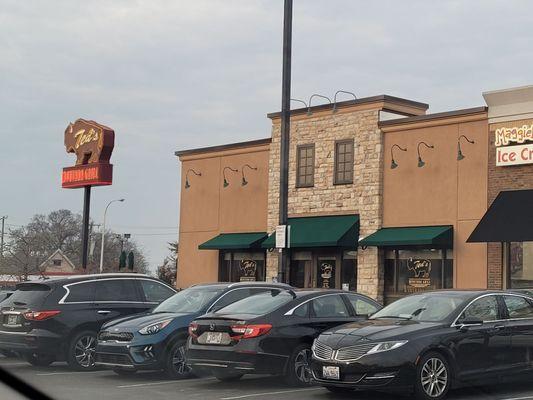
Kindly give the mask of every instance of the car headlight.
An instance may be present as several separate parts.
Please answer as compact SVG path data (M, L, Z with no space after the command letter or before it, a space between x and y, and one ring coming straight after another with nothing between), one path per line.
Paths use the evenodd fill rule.
M138 332L143 335L149 335L158 333L160 331L168 325L172 320L173 319L169 319L161 321L160 321L146 326L139 330Z
M366 353L368 354L372 354L387 351L396 349L402 346L408 342L407 340L403 341L398 341L382 342L377 344Z

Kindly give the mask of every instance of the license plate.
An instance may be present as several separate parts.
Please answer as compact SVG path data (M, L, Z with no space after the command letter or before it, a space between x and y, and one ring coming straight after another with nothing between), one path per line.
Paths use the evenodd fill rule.
M209 332L207 333L206 342L208 344L221 344L222 340L222 332Z
M8 315L7 325L17 325L18 323L18 316L16 315Z
M340 371L339 367L335 366L323 366L323 378L326 379L336 380L340 380Z

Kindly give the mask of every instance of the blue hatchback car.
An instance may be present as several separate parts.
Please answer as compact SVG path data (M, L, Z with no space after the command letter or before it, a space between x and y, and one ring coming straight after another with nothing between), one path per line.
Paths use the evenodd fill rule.
M259 282L243 282L241 283L217 283L196 285L181 291L164 301L148 313L139 314L114 320L103 325L98 335L98 340L95 357L96 365L111 367L116 373L125 375L134 373L138 370L163 370L167 376L177 379L186 377L190 372L185 362L185 348L188 335L188 326L196 318L208 312L214 312L230 304L247 297L276 288L290 289L289 285L283 284Z

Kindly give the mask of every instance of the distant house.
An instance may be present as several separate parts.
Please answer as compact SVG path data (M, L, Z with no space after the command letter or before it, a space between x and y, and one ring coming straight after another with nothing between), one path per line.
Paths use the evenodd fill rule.
M59 249L58 249L47 258L39 267L39 269L44 276L71 275L78 274L80 273L76 271L76 267L72 261Z

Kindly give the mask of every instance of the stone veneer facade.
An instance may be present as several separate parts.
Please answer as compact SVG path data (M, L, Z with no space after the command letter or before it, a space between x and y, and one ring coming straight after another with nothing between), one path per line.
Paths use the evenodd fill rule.
M360 219L360 238L372 233L381 227L382 209L382 182L383 154L382 135L378 125L380 108L360 110L353 109L341 110L334 114L329 110L325 112L317 112L310 116L302 115L291 117L291 131L288 204L288 217L298 216L358 214ZM357 280L357 291L379 300L383 300L383 268L379 267L383 261L376 247L358 251L357 262L358 267ZM273 118L272 137L269 166L268 215L268 231L272 232L278 224L280 159L280 118ZM354 139L354 163L353 184L334 185L334 163L335 141L344 139ZM315 144L315 170L313 187L296 188L296 153L297 145ZM267 254L267 280L278 275L278 256L276 252Z

